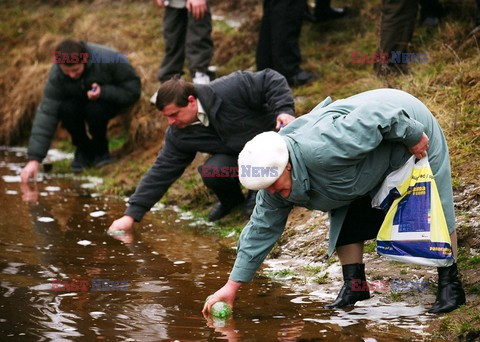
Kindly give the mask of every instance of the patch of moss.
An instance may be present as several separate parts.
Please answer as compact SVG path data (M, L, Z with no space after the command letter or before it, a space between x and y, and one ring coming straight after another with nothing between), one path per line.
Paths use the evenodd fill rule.
M372 241L368 241L364 246L364 252L367 253L376 253L376 246L377 248L376 240L370 240Z
M400 292L392 291L391 290L389 298L393 302L402 302L403 300L402 296Z
M329 279L329 276L327 271L325 274L315 277L313 281L318 284L327 284L331 282L331 279Z
M268 277L273 278L290 278L295 276L296 274L293 270L289 269L288 269L277 270L279 271L268 272L266 273Z

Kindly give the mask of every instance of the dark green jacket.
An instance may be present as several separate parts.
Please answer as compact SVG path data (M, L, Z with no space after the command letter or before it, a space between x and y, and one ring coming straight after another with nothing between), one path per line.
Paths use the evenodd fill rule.
M100 99L121 106L129 106L139 99L141 91L141 84L140 79L126 58L123 59L124 63L119 62L113 63L98 63L95 56L110 55L118 52L105 46L90 43L86 43L86 47L89 54L88 62L82 75L78 80L74 80L63 74L58 64L54 64L51 69L44 90L44 94L36 113L29 142L28 153L29 160L42 161L46 155L57 126L59 115L58 111L61 103L66 100L87 100L87 92L90 88L92 83L97 82L101 87L101 94Z

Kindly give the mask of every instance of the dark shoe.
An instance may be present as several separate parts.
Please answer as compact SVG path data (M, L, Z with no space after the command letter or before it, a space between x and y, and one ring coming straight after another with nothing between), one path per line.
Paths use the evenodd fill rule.
M210 212L209 215L209 221L212 222L216 221L224 217L225 216L230 212L231 208L228 208L228 209L224 206L222 206L221 202L217 202L213 207Z
M243 212L246 217L250 218L251 214L252 214L256 204L256 196L258 191L249 190L246 200L245 200Z
M328 8L317 10L315 12L315 17L317 21L318 22L319 22L338 19L346 15L347 11L346 8L342 8L328 7Z
M227 205L220 203L222 202L217 202L213 207L210 212L209 215L209 221L212 222L216 221L224 217L231 212L231 211L238 203L234 205Z
M307 7L304 12L303 17L304 20L312 23L316 23L317 21L316 17L311 13L308 7Z
M303 70L301 70L296 74L292 77L288 79L288 82L291 87L296 87L304 85L312 81L316 78L314 74Z
M93 163L95 167L100 167L107 164L111 163L113 160L108 152L99 156L95 157Z
M366 282L365 271L365 264L354 264L342 265L342 271L344 280L344 284L341 289L335 301L330 304L325 305L326 309L341 308L350 305L352 305L358 301L369 299L370 297L368 286Z
M75 152L74 159L71 164L71 168L72 172L81 172L83 171L90 166L91 162L91 158L89 154L82 149L81 148L77 148Z
M428 17L426 17L422 22L422 26L430 28L433 28L438 26L440 22L440 20L438 17L434 17L430 16Z
M462 287L462 284L459 278L457 264L455 263L449 267L441 267L437 268L438 272L438 286L436 300L433 306L428 312L434 314L451 312L466 303L465 293Z

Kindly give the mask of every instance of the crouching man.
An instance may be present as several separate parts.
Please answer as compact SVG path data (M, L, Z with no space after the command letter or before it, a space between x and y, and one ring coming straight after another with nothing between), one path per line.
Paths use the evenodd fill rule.
M74 172L80 172L91 165L98 167L111 162L111 157L108 150L107 127L109 120L129 107L139 99L141 91L141 84L140 79L125 56L105 46L68 39L60 43L52 53L53 65L50 71L44 91L44 95L35 115L28 147L28 162L21 172L21 179L24 184L31 177L36 178L39 165L46 156L59 121L68 132L75 147L75 156L70 168Z

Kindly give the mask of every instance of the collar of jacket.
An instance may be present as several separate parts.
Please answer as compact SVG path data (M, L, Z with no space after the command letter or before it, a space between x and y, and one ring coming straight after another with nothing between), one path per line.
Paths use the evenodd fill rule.
M326 98L315 107L314 108L311 112L316 111L314 110L319 109L327 106L331 104L333 101L330 96L327 96Z
M197 92L197 96L201 103L210 121L216 121L216 117L217 113L222 101L216 95L211 86L207 85L197 85L196 83L195 88Z
M87 97L87 92L90 88L90 84L86 84L86 79L91 70L91 66L90 63L85 63L85 68L82 74L79 78L75 80L64 74L60 68L59 64L55 64L56 70L56 76L58 81L62 85L78 85L83 92L82 95L77 95L86 99ZM62 90L63 92L63 87Z
M292 166L291 176L292 180L292 187L291 192L287 200L299 204L303 203L307 203L310 199L308 192L310 189L310 182L306 168L299 149L295 141L287 136L283 136L286 142L289 153L289 160Z

